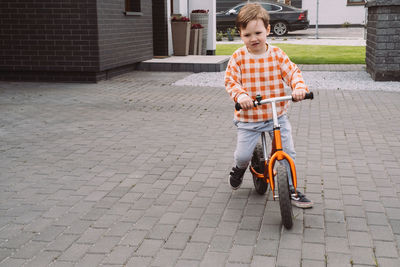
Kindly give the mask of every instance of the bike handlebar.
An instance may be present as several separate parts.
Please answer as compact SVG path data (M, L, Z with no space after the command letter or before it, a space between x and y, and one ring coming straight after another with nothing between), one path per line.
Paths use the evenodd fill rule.
M266 99L258 101L259 100L254 100L253 102L255 107L262 104L274 102L286 101L290 100L294 101L293 97L289 96L285 96L287 97L279 97ZM314 98L313 93L314 92L309 92L308 94L307 92L304 99L308 99L312 100ZM235 108L238 112L241 108L241 107L239 103L237 103L235 104Z

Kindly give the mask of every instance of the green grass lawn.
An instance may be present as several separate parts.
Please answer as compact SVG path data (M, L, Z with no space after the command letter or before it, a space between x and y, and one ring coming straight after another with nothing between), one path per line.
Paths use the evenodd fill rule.
M290 58L295 64L365 64L365 58L366 48L363 46L340 46L318 45L308 45L286 44L277 43L272 45L280 47ZM217 44L216 49L216 55L231 55L235 50L244 44Z

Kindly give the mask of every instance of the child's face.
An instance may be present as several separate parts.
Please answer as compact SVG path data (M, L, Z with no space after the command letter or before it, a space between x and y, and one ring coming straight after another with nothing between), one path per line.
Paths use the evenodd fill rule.
M270 32L270 27L268 24L268 28L265 28L263 21L260 19L256 20L252 20L247 24L246 28L241 28L240 32L240 36L242 40L246 46L249 51L250 52L254 54L261 54L265 52L266 50L266 39Z

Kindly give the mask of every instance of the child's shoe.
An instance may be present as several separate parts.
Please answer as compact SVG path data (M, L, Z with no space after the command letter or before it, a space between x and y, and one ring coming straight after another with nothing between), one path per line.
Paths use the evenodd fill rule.
M230 177L229 181L232 188L234 190L238 189L241 185L242 183L244 174L247 168L241 169L237 167L233 167L231 172L230 173Z
M306 198L306 196L299 191L297 191L297 198L294 189L290 189L292 204L300 208L310 208L313 206L313 202Z

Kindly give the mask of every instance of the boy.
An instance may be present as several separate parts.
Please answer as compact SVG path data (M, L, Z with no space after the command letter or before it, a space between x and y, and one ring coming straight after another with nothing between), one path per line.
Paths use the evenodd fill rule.
M245 45L234 52L228 64L225 75L225 86L232 99L241 105L242 110L235 111L234 122L238 129L236 150L234 155L236 166L232 168L229 179L231 187L235 190L239 188L242 182L245 171L251 159L253 151L262 132L267 132L271 135L273 130L272 113L268 104L254 107L253 102L257 94L261 95L263 99L285 95L283 81L291 87L294 100L298 101L303 100L308 89L297 66L291 62L285 53L280 49L265 43L270 31L269 16L266 10L256 3L245 4L237 16L236 25L239 30L240 36ZM290 155L294 161L296 155L291 134L291 126L286 114L288 105L287 101L276 103L279 123L281 127L281 135L284 151ZM289 185L291 192L292 202L295 206L303 208L310 208L313 204L305 195L298 191L296 197L290 176Z

